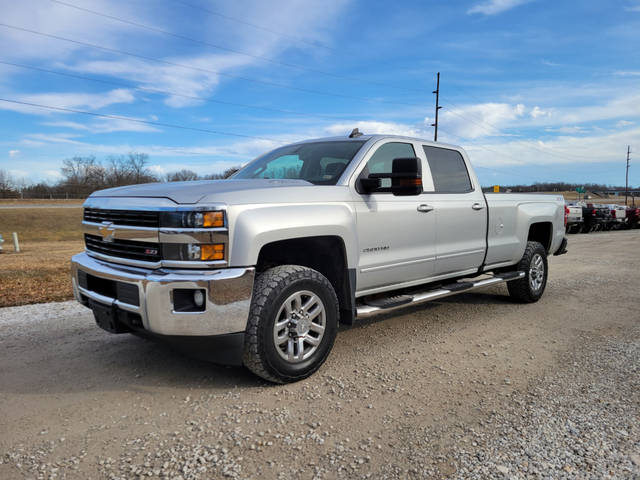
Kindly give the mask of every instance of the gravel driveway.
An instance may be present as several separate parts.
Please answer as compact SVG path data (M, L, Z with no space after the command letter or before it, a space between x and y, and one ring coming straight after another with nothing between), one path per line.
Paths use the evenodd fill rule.
M542 301L528 306L510 303L503 285L409 309L395 316L379 317L342 330L327 364L312 378L286 387L266 384L242 369L218 367L180 354L164 346L129 335L110 335L94 326L90 311L72 302L0 308L0 478L170 478L174 479L247 478L259 479L366 478L640 478L640 230L570 236L569 255L550 258L551 277Z

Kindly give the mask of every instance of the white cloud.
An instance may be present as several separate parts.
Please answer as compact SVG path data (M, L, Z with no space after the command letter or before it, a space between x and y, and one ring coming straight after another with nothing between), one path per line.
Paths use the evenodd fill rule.
M616 71L615 70L614 75L624 77L635 77L640 76L640 71Z
M162 130L150 125L133 121L134 120L146 120L134 117L130 117L132 120L119 119L115 118L102 118L84 123L69 121L59 121L43 122L42 125L53 127L66 128L93 133L130 132L158 132Z
M97 110L113 104L126 103L132 103L135 99L130 90L124 89L117 89L102 93L85 93L71 92L23 94L13 96L18 101L55 107L74 109L84 109ZM39 115L49 115L62 112L28 105L0 102L0 109L9 110L23 113Z
M333 124L323 128L326 134L334 136L347 135L356 127L363 133L368 134L386 134L410 136L414 137L419 136L424 133L423 129L411 125L391 122L365 121L355 121L353 122Z
M501 129L513 125L516 121L524 116L526 109L525 105L519 103L514 105L503 103L485 103L462 106L456 106L455 108L442 110L439 125L446 129L451 133L468 138L474 138L491 135L504 135Z
M16 150L9 150L9 157L12 158L19 156L20 150L14 149Z
M528 2L529 0L489 0L475 5L466 12L469 14L474 14L476 13L486 15L495 15L511 9Z
M620 162L626 152L626 144L640 144L640 128L624 130L617 130L596 135L580 136L567 135L554 137L548 140L517 140L502 142L485 142L471 143L458 138L452 143L460 143L469 153L473 164L477 166L488 167L535 165L547 166L561 164L575 167L576 172L581 171L590 163ZM447 140L447 136L443 136L443 140Z
M530 115L532 118L536 119L540 117L549 117L551 116L551 112L543 110L538 106L536 106L531 110Z

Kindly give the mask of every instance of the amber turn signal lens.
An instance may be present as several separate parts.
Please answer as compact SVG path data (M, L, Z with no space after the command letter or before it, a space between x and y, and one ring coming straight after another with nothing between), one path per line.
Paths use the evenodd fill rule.
M221 211L216 211L212 212L208 212L204 213L203 220L203 227L224 227L224 213Z
M209 245L201 245L201 260L205 261L214 260L224 260L224 244L211 244Z

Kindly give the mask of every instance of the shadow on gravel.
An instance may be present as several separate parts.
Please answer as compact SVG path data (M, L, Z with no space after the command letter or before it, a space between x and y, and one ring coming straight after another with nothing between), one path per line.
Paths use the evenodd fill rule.
M0 393L49 394L53 393L104 392L115 390L146 391L150 388L181 388L204 389L212 393L228 391L236 387L257 387L265 384L242 367L225 367L185 355L166 344L137 337L130 334L113 335L102 331L88 317L80 323L72 321L65 325L63 320L53 328L49 329L22 324L19 333L4 336L0 353Z

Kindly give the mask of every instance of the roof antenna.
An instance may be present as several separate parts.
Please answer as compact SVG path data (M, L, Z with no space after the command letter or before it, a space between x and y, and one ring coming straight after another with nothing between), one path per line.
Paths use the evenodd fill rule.
M349 138L355 138L359 137L363 135L359 130L358 128L354 128L351 133L350 132Z

